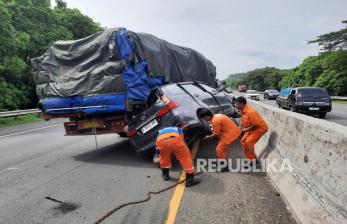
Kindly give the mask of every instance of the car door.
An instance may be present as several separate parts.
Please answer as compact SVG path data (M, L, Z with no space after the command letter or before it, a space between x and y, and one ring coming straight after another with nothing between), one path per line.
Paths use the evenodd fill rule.
M215 98L214 98L212 94L208 92L196 84L194 83L189 83L187 84L181 84L181 85L186 92L193 97L195 101L196 101L203 107L208 108L214 113L220 113L221 111L221 109Z
M207 91L213 95L217 101L220 107L220 112L225 114L230 115L234 113L234 109L232 105L232 103L227 97L223 91L219 91L205 84L198 84L200 85Z

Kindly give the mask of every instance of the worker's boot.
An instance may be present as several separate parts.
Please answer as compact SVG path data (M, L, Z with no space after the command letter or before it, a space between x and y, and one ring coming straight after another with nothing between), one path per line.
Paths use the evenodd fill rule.
M195 177L194 178L194 173L190 174L186 173L186 181L185 185L186 187L190 187L198 184L202 181L201 180Z
M169 181L170 179L169 173L169 169L165 168L163 168L162 171L162 177L164 181Z

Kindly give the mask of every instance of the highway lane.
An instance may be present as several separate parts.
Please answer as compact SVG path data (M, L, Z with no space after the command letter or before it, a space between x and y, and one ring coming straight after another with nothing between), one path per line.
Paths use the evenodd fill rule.
M332 107L332 111L328 113L327 114L325 118L322 119L324 119L331 122L338 123L343 125L347 125L347 104L343 104L333 103ZM278 107L275 100L265 100L262 98L261 97L261 102L277 107ZM321 118L316 118L319 119Z
M347 124L347 104L343 104L333 103L331 112L327 113L326 117L322 119L336 123L341 124L346 126ZM260 101L263 103L276 107L278 107L275 100L266 100L264 99L262 94L260 94ZM235 96L239 96L241 95L246 96L246 94L244 93L240 93L236 91L233 93ZM316 119L321 119L321 118L316 117L318 118Z
M94 136L66 137L62 126L43 122L32 124L33 129L28 125L13 127L7 130L1 130L0 149L0 223L30 224L35 223L92 223L114 207L129 201L144 199L150 189L155 191L173 184L177 179L167 182L162 181L160 171L156 165L139 157L131 148L128 140L121 138L116 135L109 135L97 136L100 149L96 149ZM281 198L275 195L275 191L265 175L256 176L245 174L212 174L201 174L203 182L191 189L187 188L175 223L183 223L199 221L201 223L230 223L230 220L252 223L258 223L258 219L265 213L262 224L267 222L278 223L296 223ZM124 208L114 214L103 223L164 223L173 191L169 191L153 196L149 202ZM198 154L199 158L216 158L215 151L215 143L202 143ZM74 207L66 208L56 203L46 200L46 196L73 203ZM237 158L243 155L240 145L232 145L231 156ZM171 176L178 178L180 169L176 161ZM223 200L222 204L217 201Z
M1 138L0 139L0 223L93 223L97 219L115 206L125 202L144 198L149 190L156 190L172 184L172 182L162 182L160 175L160 170L153 163L143 160L131 149L128 141L115 135L98 136L100 150L96 150L94 136L72 137L63 136L64 132L62 125L58 125ZM170 191L153 197L151 201L141 205L126 207L111 217L104 223L163 223L167 207L172 191ZM55 203L43 198L47 196L77 204L77 209L68 212ZM46 127L46 123L40 122L32 125L36 128ZM173 176L179 176L178 172L174 172ZM26 124L26 131L30 130Z

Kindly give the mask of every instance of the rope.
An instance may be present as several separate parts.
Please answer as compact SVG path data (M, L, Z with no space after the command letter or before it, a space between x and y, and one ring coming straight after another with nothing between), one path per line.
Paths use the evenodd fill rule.
M97 140L96 129L94 126L93 130L94 134L94 138L96 146L97 151L99 148Z
M147 197L145 199L133 201L121 204L108 212L94 223L95 224L99 224L109 217L114 213L121 209L130 205L133 205L143 203L148 201L151 199L151 195L155 195L169 190L186 181L186 179L184 179L168 187L162 189L158 191L150 191L147 193ZM199 175L203 172L199 172L195 174L195 176Z
M99 148L97 140L96 128L94 127L91 129L93 130L94 138L96 146L97 151ZM95 117L93 117L93 122L95 122Z

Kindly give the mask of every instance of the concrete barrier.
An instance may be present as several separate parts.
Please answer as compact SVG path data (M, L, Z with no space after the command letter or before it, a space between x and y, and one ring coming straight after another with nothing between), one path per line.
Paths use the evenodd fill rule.
M284 160L290 164L291 169L284 169L283 172L274 172L270 170L268 174L271 180L291 209L299 222L304 223L347 223L347 127L320 119L276 108L259 102L249 101L249 104L255 108L263 117L269 125L269 132L256 144L255 151L260 158Z

